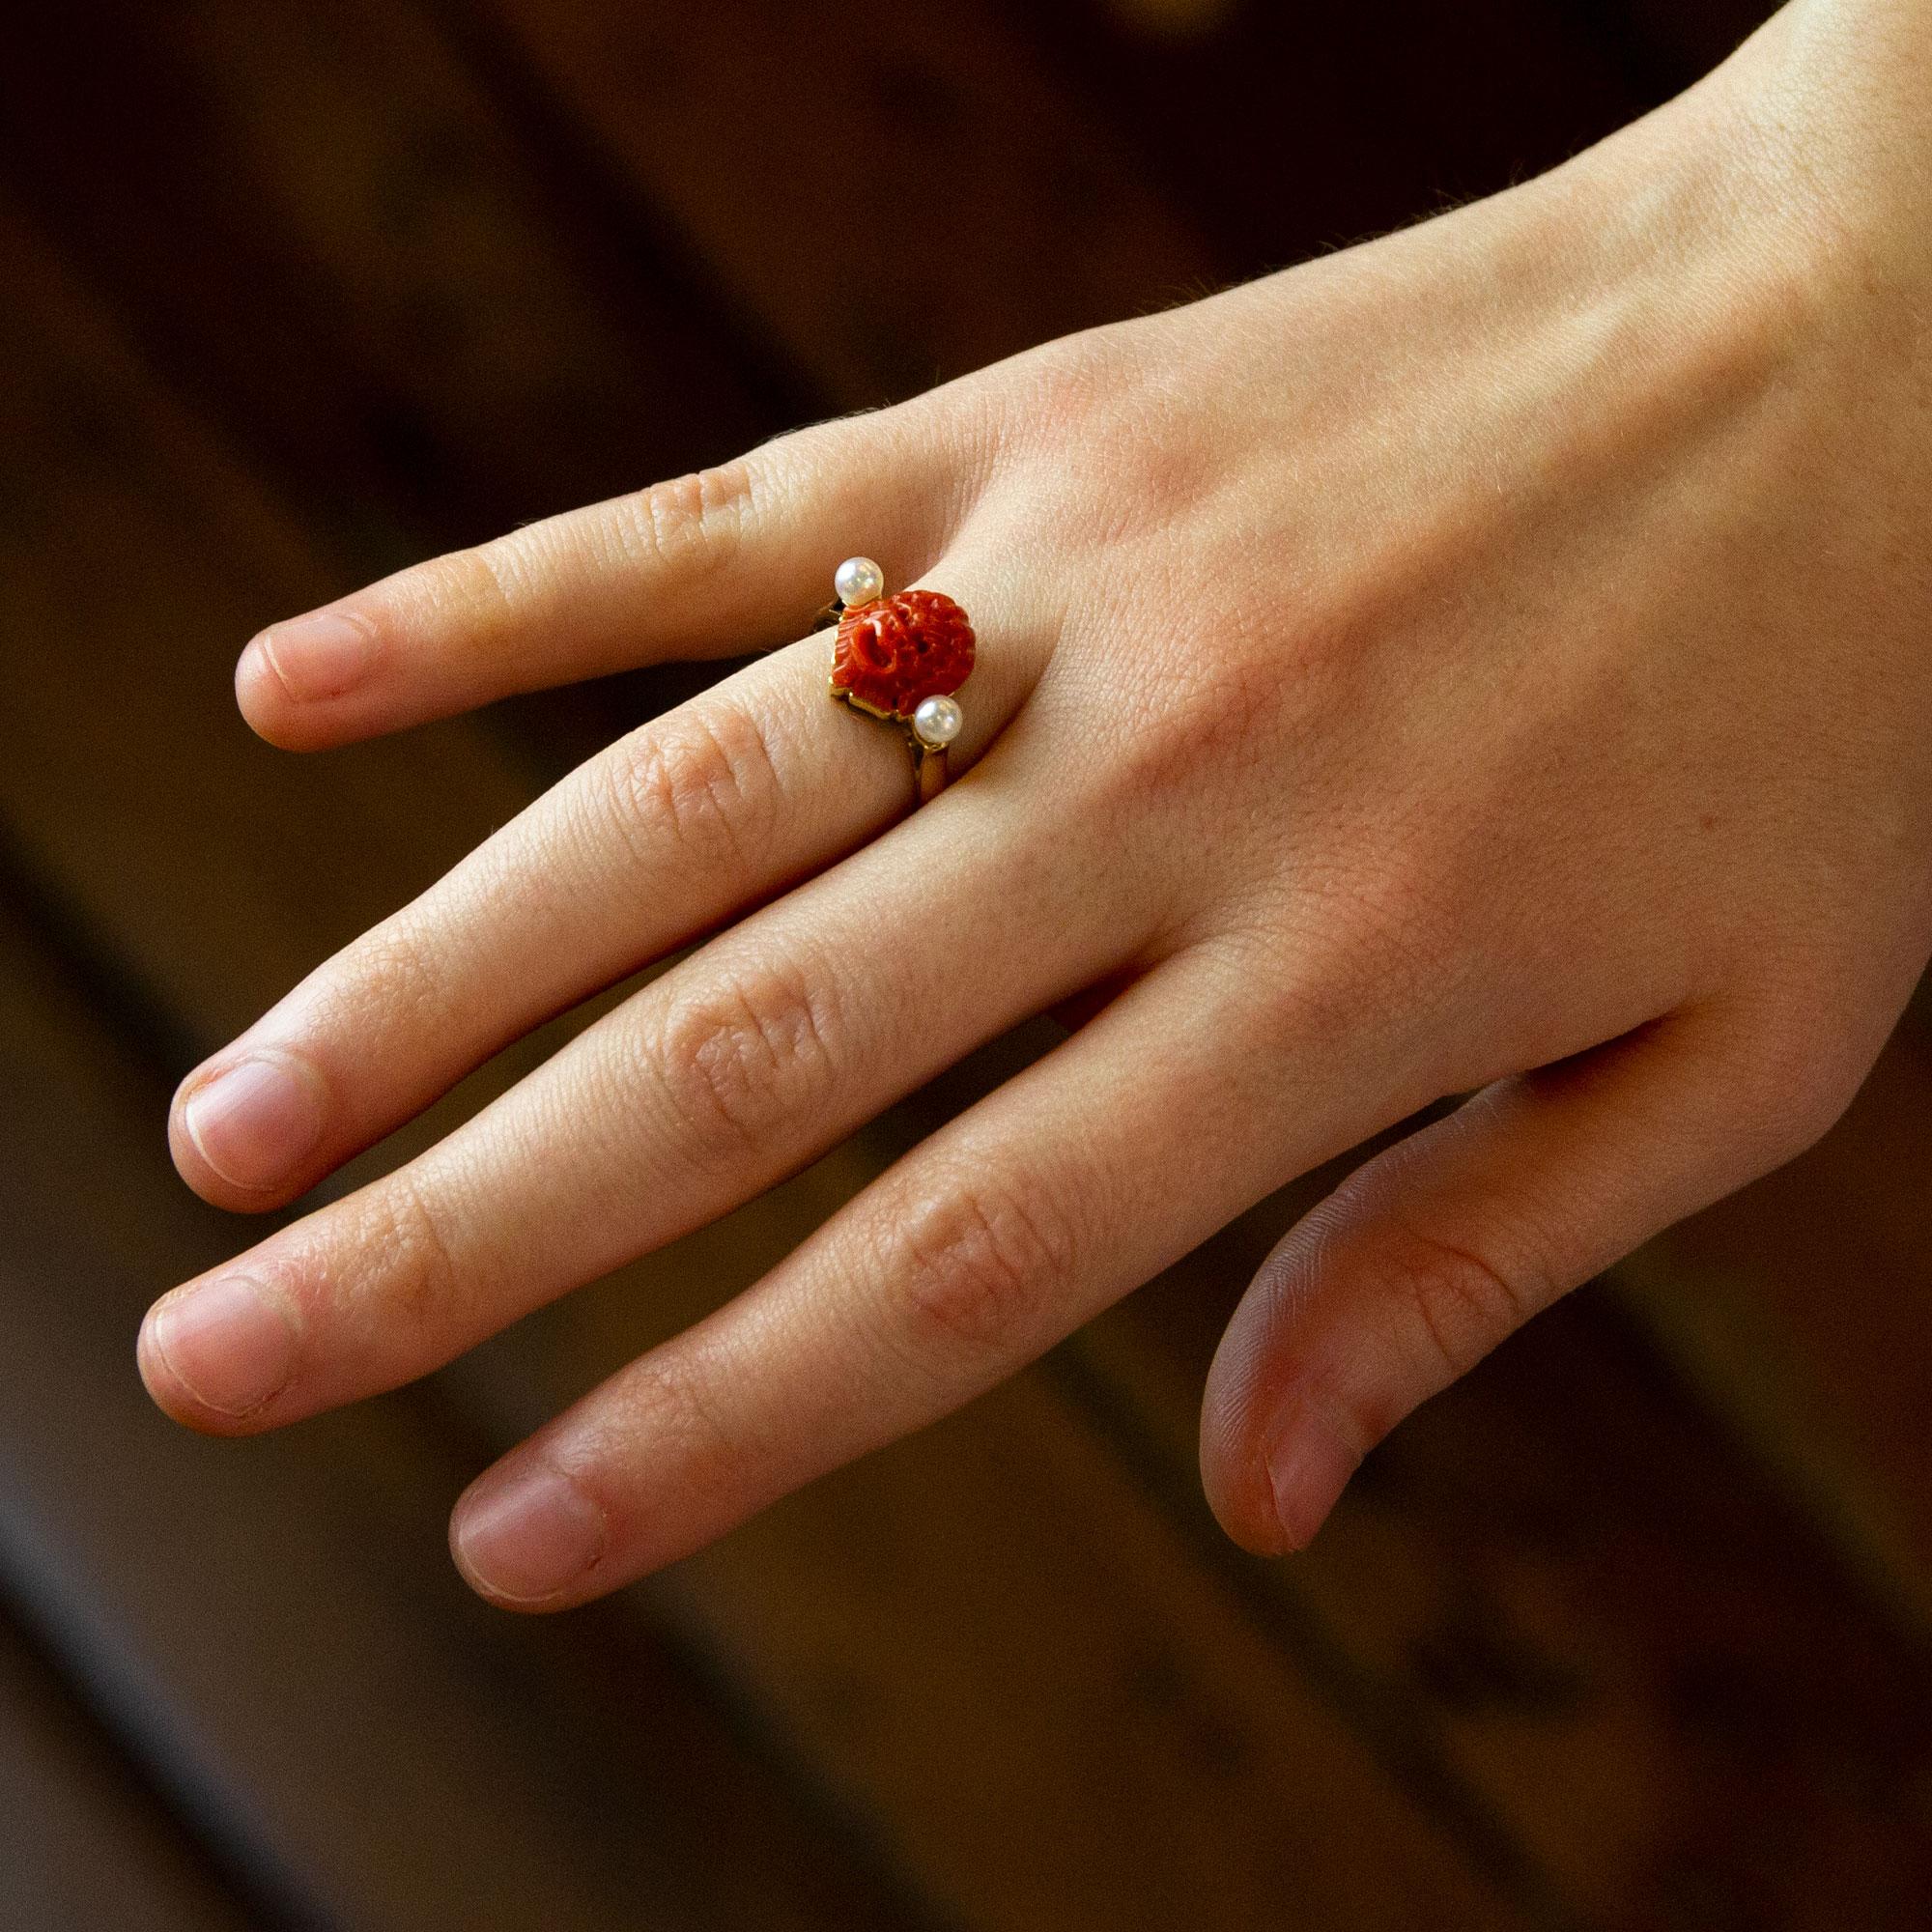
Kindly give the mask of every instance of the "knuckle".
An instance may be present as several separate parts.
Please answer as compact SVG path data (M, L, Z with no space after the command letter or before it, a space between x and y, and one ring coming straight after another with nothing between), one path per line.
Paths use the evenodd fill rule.
M756 516L760 494L758 458L753 454L652 484L628 500L629 514L622 525L625 543L641 559L660 568L703 571L724 567L740 549Z
M401 1352L414 1359L416 1343L446 1335L455 1320L460 1286L453 1240L443 1215L410 1168L393 1173L371 1201L368 1225L362 1232L359 1250L371 1259L371 1318L409 1338Z
M686 1338L648 1353L632 1366L629 1405L638 1419L633 1429L647 1429L654 1458L676 1466L682 1481L711 1490L727 1486L737 1471L764 1446L748 1428L745 1419L728 1412L721 1398L723 1366Z
M1293 954L1260 1004L1260 1018L1282 1037L1306 1038L1310 1028L1350 1028L1365 1009L1394 1016L1409 1039L1439 1038L1461 992L1463 948L1441 887L1412 858L1398 851L1378 867L1352 865L1326 870L1313 862L1295 885L1287 919Z
M614 755L610 766L616 820L642 864L652 867L662 862L666 841L696 863L745 867L765 842L782 810L778 771L764 728L751 713L734 704L713 702L691 705L645 728Z
M742 1157L748 1150L768 1151L774 1134L794 1115L813 1113L837 1079L832 1042L838 1030L835 1004L827 986L795 965L769 964L673 1004L668 1010L651 1054L655 1076L669 1104L683 1144L698 1160Z
M1267 881L1234 904L1231 923L1218 926L1198 945L1212 945L1226 992L1255 1038L1276 1053L1306 1054L1310 1042L1351 1036L1367 1010L1382 1015L1391 1038L1407 1037L1425 1051L1443 1037L1454 1012L1457 980L1452 949L1440 938L1434 909L1419 895L1407 901L1406 914L1394 911L1392 889L1371 887L1359 897L1349 880L1323 877L1313 861L1287 893Z
M1760 1174L1799 1158L1818 1143L1842 1117L1862 1081L1863 1069L1855 1075L1804 1054L1796 1065L1781 1053L1766 1064L1748 1069L1737 1085L1735 1116L1744 1127L1748 1161Z
M1420 1001L1434 988L1443 992L1454 984L1455 960L1463 949L1453 871L1420 839L1390 834L1375 864L1355 863L1320 880L1314 895L1329 938L1322 956L1336 968L1336 977L1351 989L1371 988L1390 997Z
M1009 366L1011 381L1002 389L1009 433L1044 451L1063 446L1066 432L1114 412L1132 391L1135 361L1123 346L1120 330L1102 327L1062 336L1030 350Z
M1233 774L1251 773L1261 782L1278 761L1285 732L1286 693L1248 641L1260 620L1249 611L1231 611L1225 625L1226 653L1212 679L1182 689L1145 664L1123 668L1120 676L1133 679L1133 705L1109 749L1102 782L1111 798L1123 803L1177 790L1195 792ZM1105 637L1107 656L1126 660L1130 633L1125 620L1117 618Z
M1470 1370L1490 1350L1553 1297L1554 1285L1548 1274L1530 1265L1492 1260L1478 1243L1463 1244L1423 1232L1407 1223L1390 1223L1373 1262L1379 1286L1413 1321L1432 1357L1453 1382Z
M1004 1365L1020 1353L1056 1288L1072 1279L1078 1266L1078 1246L1070 1220L1040 1193L1015 1186L980 1184L946 1191L905 1214L893 1231L886 1260L900 1304L911 1321L916 1358L930 1362L935 1351L948 1365L963 1355L969 1363Z
M358 1028L378 1027L423 1037L438 1037L451 1020L451 995L443 960L408 917L399 913L365 934L340 960L341 971L330 971L323 1012Z
M1845 1113L1870 1070L1881 1043L1845 1014L1837 986L1803 983L1763 996L1731 1018L1735 1033L1728 1079L1727 1107L1744 1131L1746 1153L1760 1174L1799 1157L1821 1140Z
M1103 552L1130 542L1145 546L1149 529L1162 530L1178 552L1184 541L1191 551L1213 538L1200 512L1225 477L1199 438L1183 433L1166 403L1160 370L1165 366L1159 341L1143 330L1109 327L1073 333L1041 346L1013 360L999 384L999 442L1006 455L1030 469L1032 490L1049 505L1052 526L1062 549ZM1096 493L1069 470L1061 457L1070 439L1104 446L1119 487Z
M407 587L420 594L421 602L441 618L458 617L467 625L491 626L518 609L528 546L524 532L513 532L430 559L406 575Z

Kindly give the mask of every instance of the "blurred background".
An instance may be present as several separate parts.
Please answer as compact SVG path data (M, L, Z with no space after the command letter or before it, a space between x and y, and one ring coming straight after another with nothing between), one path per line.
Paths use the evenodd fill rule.
M199 1206L171 1173L162 1129L172 1085L322 958L423 886L579 758L695 687L681 670L545 696L370 746L300 759L253 742L233 709L229 675L250 632L414 558L736 452L773 430L897 397L1053 334L1197 294L1530 174L1680 89L1753 24L1753 0L1378 0L1293 5L1249 0L71 0L9 12L0 55L0 1926L46 1928L1922 1928L1932 1894L1932 1024L1910 1015L1851 1116L1820 1148L1536 1322L1378 1453L1311 1553L1264 1564L1224 1543L1202 1503L1193 1455L1201 1377L1226 1312L1268 1244L1334 1175L1293 1187L1015 1381L920 1437L829 1479L619 1600L546 1623L506 1618L470 1599L444 1555L446 1507L484 1462L620 1362L744 1286L901 1149L1053 1037L1022 1029L731 1220L530 1321L423 1385L249 1444L192 1439L146 1405L130 1350L149 1299L263 1233ZM349 1186L420 1145L558 1043L554 1027L332 1185Z

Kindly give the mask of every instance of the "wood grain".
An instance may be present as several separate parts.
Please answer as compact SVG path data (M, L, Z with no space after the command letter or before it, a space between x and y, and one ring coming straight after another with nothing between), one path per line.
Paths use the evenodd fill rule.
M138 1780L61 1678L11 1624L0 1618L0 1892L10 1923L42 1932L242 1932L250 1922L241 1897L212 1867L201 1846Z
M0 1722L21 1741L7 1802L46 1828L0 1878L0 1918L30 1898L101 1916L147 1885L154 1912L245 1910L288 1924L1119 1927L1299 1923L1817 1932L1918 1926L1932 1863L1932 1470L1925 1465L1925 1032L1904 1032L1844 1126L1806 1159L1661 1243L1626 1280L1548 1316L1398 1433L1303 1559L1253 1564L1212 1528L1193 1466L1200 1378L1234 1293L1331 1173L1287 1189L1039 1366L938 1428L828 1479L622 1600L548 1626L507 1623L467 1598L441 1553L441 1515L466 1475L599 1377L746 1284L924 1131L1054 1038L1024 1029L732 1218L527 1321L418 1389L250 1446L190 1441L145 1407L127 1352L144 1301L252 1233L192 1204L163 1164L166 1087L321 958L427 883L573 759L695 681L657 674L303 761L254 744L233 715L227 678L249 631L399 561L719 456L826 409L873 405L1038 340L1334 243L1536 167L1690 78L1748 18L1731 6L1691 22L1656 6L1161 10L1087 0L846 9L841 21L752 1L641 13L589 0L290 7L78 0L12 24L0 73ZM324 1190L350 1186L437 1135L570 1034L566 1018L510 1053ZM63 1849L85 1832L106 1847L84 1870Z
M978 0L914 11L880 0L848 0L833 28L822 13L734 0L639 14L611 0L489 0L507 42L640 197L668 213L729 294L838 408L873 407L1056 335L1197 290L1209 264L1180 217L1100 115L1048 75L997 9Z
M0 76L0 156L13 196L58 233L66 266L84 271L146 363L249 461L267 461L321 548L332 590L419 554L734 453L803 406L652 251L625 208L611 209L489 92L420 9L363 1L263 11L230 0L150 9L113 0L77 0L58 15L26 14L12 23Z

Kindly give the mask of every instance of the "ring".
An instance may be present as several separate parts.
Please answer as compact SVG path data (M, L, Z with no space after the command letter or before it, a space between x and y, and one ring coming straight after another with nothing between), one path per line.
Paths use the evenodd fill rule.
M948 780L948 749L961 730L964 715L954 696L974 669L976 639L963 608L942 592L921 589L886 596L884 573L873 559L858 556L847 559L835 573L835 600L827 614L838 619L829 686L833 698L903 727L912 756L917 805L933 798Z

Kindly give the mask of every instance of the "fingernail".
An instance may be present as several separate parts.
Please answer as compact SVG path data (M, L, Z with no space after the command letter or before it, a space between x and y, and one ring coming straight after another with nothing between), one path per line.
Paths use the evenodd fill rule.
M1334 1507L1360 1461L1315 1407L1297 1404L1269 1441L1264 1457L1277 1520L1291 1551L1306 1548Z
M323 1100L316 1078L279 1056L255 1056L237 1062L192 1094L183 1108L187 1134L208 1165L233 1185L250 1189L266 1188L282 1180L316 1146L324 1125Z
M263 1406L291 1380L296 1366L297 1337L294 1321L279 1297L246 1275L221 1276L161 1300L150 1315L150 1333L155 1350L173 1378L207 1408L228 1416L242 1416Z
M290 696L299 701L312 701L342 695L363 679L375 659L375 639L367 624L343 612L327 611L310 613L271 627L252 641L251 647L260 651Z
M562 1593L601 1559L607 1532L602 1512L577 1485L547 1464L531 1462L501 1480L490 1482L459 1503L453 1544L461 1567L484 1593L509 1603L536 1603Z

